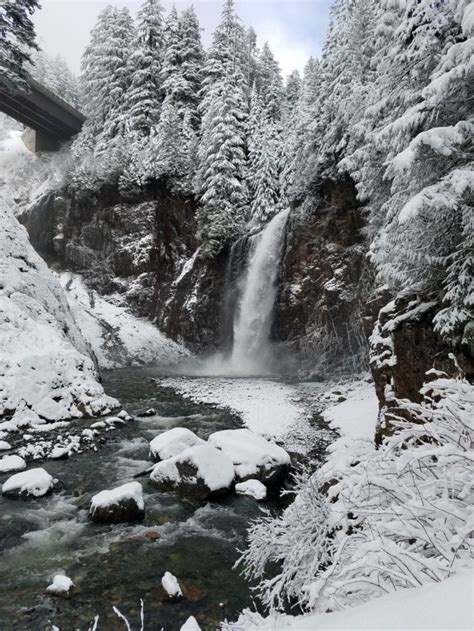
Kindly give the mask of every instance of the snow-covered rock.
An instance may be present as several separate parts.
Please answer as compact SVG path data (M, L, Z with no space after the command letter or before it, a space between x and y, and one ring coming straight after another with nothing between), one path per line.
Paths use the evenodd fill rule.
M174 575L169 572L165 572L164 576L162 577L161 582L163 588L170 599L178 599L184 597L178 581Z
M54 576L52 584L47 587L47 591L55 595L60 595L67 594L71 588L75 586L72 580L68 576L58 574Z
M116 400L106 396L99 382L94 364L89 355L89 348L78 328L69 308L63 291L44 261L35 252L29 242L26 231L18 222L7 203L0 205L0 341L0 417L6 415L10 416L20 409L22 416L0 424L0 430L12 431L18 426L39 420L55 421L86 416L95 416L106 413L119 404Z
M2 492L4 495L17 496L29 496L40 497L48 494L52 492L57 482L44 468L35 468L15 474L9 478L2 486Z
M240 483L235 484L235 489L236 493L253 497L257 500L262 500L266 499L267 490L264 484L257 480L253 479L248 480Z
M206 443L193 432L186 428L176 427L162 433L155 437L150 443L150 455L157 461L163 460L177 456L187 448L199 445L203 445Z
M273 483L279 480L286 467L291 463L289 454L282 448L247 429L239 429L235 430L225 430L216 432L209 437L209 443L229 457L234 464L236 476L242 481L254 478L266 483Z
M7 441L1 440L0 441L0 451L5 451L10 449L11 447L11 446Z
M201 631L201 628L197 622L194 616L190 616L182 626L181 625L180 631Z
M13 471L18 471L22 470L26 468L26 464L23 458L17 455L5 455L0 460L0 473L7 473Z
M94 521L101 522L115 523L135 521L142 519L145 511L142 485L138 482L130 482L111 490L104 490L93 496L91 501L89 514Z
M151 472L151 480L164 490L178 490L199 499L203 499L225 493L232 485L234 478L234 469L232 461L222 452L209 445L205 444L188 448L176 456L158 463Z

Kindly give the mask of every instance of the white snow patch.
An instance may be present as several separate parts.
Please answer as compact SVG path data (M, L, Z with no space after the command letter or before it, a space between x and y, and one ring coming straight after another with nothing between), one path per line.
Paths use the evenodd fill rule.
M9 478L2 486L2 493L16 492L23 494L31 495L35 497L40 497L45 495L53 488L57 481L43 468L35 468L15 474Z
M209 437L209 443L221 451L233 462L236 474L240 478L256 475L260 471L270 472L277 467L291 464L290 456L284 449L270 442L261 436L247 429L238 429L236 430L225 430L213 433Z
M139 510L144 510L143 486L138 482L130 482L111 490L104 490L93 496L91 500L90 513L93 515L98 508L104 508L115 505L124 500L134 500Z
M54 576L52 584L47 587L47 591L57 595L61 594L68 593L71 588L75 586L72 580L68 577L64 575L58 575L60 574Z
M257 480L251 479L244 482L238 483L235 486L235 490L237 494L248 495L260 501L266 499L267 490L264 484Z
M174 575L169 572L165 572L164 576L162 577L161 582L164 590L165 590L169 597L174 598L181 597L183 594L177 579Z
M183 396L197 402L202 402L230 408L240 415L245 425L252 431L266 436L281 437L305 415L304 407L297 403L298 394L297 389L293 385L265 379L246 379L173 377L160 380L160 385L172 388Z
M373 384L364 382L360 382L348 395L347 400L331 407L327 408L323 413L324 418L327 420L332 428L338 430L340 434L354 439L367 438L372 438L374 434L378 411L378 402Z
M473 572L461 572L439 583L429 584L418 588L401 590L369 601L363 604L333 613L312 614L293 617L286 615L274 614L265 619L256 613L245 612L236 623L224 627L231 631L308 631L334 631L338 630L357 631L440 631L445 630L470 631L473 627L472 593L474 577Z
M180 631L201 631L201 627L198 624L194 616L190 616L182 626L181 625Z
M187 448L199 445L203 445L206 443L193 432L186 428L176 427L162 433L155 437L150 443L150 451L153 456L158 459L163 460L177 456Z
M10 450L11 446L7 441L1 440L0 441L0 451Z
M26 468L26 464L23 458L17 455L5 455L0 460L0 473L4 473L12 471L16 471L21 470Z

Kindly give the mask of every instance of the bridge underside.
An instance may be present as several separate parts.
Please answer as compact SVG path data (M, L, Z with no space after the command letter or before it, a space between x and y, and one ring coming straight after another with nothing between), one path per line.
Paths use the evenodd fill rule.
M36 132L24 141L34 151L49 151L57 149L63 143L67 141L79 132L85 119L83 115L61 99L56 96L49 90L29 77L30 93L10 93L0 85L0 110Z

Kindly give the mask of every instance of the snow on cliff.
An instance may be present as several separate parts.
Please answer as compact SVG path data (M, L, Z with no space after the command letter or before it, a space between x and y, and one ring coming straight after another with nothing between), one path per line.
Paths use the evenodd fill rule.
M122 306L113 303L110 296L107 301L96 292L87 288L79 275L69 272L60 273L59 280L65 291L69 304L83 336L91 346L101 368L116 368L129 365L157 364L168 365L176 363L190 355L187 350L167 337L154 325L149 321L133 316Z
M16 421L40 423L47 421L56 421L89 415L94 416L108 412L119 403L105 394L98 380L95 366L89 354L89 349L70 311L62 289L44 262L35 252L29 242L26 231L18 222L12 212L12 206L3 195L0 200L0 416L13 415L12 420L0 423L0 430L6 431L15 429Z

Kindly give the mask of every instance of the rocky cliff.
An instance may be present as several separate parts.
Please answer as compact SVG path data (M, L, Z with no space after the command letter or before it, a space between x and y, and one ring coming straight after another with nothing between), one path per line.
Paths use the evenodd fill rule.
M78 198L66 190L49 193L20 217L36 249L50 262L81 274L88 286L118 305L127 307L137 315L147 317L174 340L185 343L194 352L205 353L228 347L232 338L232 318L239 278L246 262L246 242L245 237L212 260L201 258L196 234L195 199L181 192L172 192L164 185L155 185L134 200L124 200L116 190L104 189L94 198ZM291 371L316 378L339 372L351 372L368 367L369 353L368 339L381 306L388 302L388 297L379 295L375 299L373 272L366 256L368 244L365 235L364 207L356 200L356 190L350 178L322 181L317 190L290 213L282 250L272 336L281 348L285 357L291 357ZM431 322L437 306L432 304L410 306L413 301L398 301L379 314L379 342L372 337L372 364L378 395L383 407L387 383L391 383L396 395L416 400L426 371L433 367L446 371L453 361L448 359L449 349L433 332ZM382 339L396 348L397 364L376 367L373 358L386 352L378 348ZM387 319L393 323L388 336Z
M364 220L363 209L357 200L354 184L348 177L337 180L326 180L320 184L318 191L290 214L280 277L280 289L276 306L273 333L276 340L283 342L288 350L298 357L304 372L322 376L328 372L356 370L366 365L367 352L366 319L372 317L367 305L373 282L371 271L366 259L367 244L364 235Z

